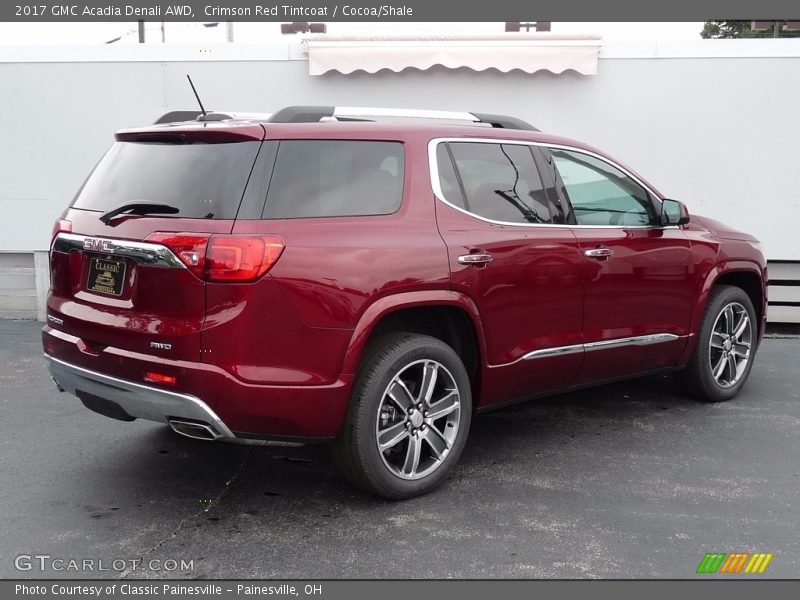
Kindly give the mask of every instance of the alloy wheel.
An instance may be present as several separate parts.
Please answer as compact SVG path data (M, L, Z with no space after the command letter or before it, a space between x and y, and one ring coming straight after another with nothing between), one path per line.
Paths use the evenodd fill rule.
M420 479L435 471L443 462L454 444L459 428L461 413L461 401L458 387L452 374L439 362L427 359L413 362L404 367L394 376L385 390L378 409L376 427L376 440L379 453L386 467L396 476L408 480Z
M752 325L748 311L743 305L737 302L731 302L723 307L716 319L713 326L709 344L709 363L714 380L721 388L729 388L737 384L745 372L750 359L752 340Z

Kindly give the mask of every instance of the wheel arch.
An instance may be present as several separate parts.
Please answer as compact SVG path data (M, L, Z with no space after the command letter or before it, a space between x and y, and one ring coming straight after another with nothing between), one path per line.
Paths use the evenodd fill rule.
M465 295L447 290L403 293L384 297L377 300L364 311L353 332L345 356L342 373L353 374L357 371L360 359L368 342L377 335L394 331L408 331L436 337L451 346L462 359L472 382L473 390L477 391L486 352L481 320L475 303Z
M710 295L716 285L730 285L741 288L751 300L756 311L757 330L758 334L757 339L759 344L763 335L766 321L766 310L767 304L765 275L760 265L750 261L727 261L716 265L707 275L699 292L697 305L693 314L690 329L692 335L679 364L685 364L690 358L695 347L698 329Z

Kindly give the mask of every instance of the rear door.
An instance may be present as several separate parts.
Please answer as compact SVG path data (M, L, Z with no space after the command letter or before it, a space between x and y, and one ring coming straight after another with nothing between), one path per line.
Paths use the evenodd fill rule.
M431 152L434 190L441 201L437 203L437 223L448 249L453 289L469 296L476 304L481 316L486 343L488 368L482 384L481 404L490 404L567 386L575 381L581 362L581 319L582 313L581 260L573 233L564 223L564 215L552 189L544 186L535 161L539 149L531 145L483 140L465 141L438 142Z
M202 263L209 234L230 233L260 145L257 131L224 135L218 132L149 133L122 135L101 160L57 225L61 231L54 237L51 250L52 288L48 303L49 322L63 332L80 337L79 346L86 354L98 354L109 347L185 360L200 360L200 334L207 308ZM139 207L106 220L100 218L111 209L151 202L152 211ZM163 215L164 205L173 209Z
M642 372L676 364L686 342L694 299L692 282L690 242L680 227L660 227L658 201L642 184L625 171L596 155L568 149L550 148L550 154L558 175L557 186L571 205L573 229L579 245L585 284L583 323L585 356L579 382L590 382Z

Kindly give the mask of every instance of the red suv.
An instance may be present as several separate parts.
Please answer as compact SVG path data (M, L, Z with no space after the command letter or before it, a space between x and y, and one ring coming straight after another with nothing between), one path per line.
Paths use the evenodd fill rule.
M262 117L206 112L191 121L173 122L170 113L154 126L122 130L54 227L51 250L52 281L42 339L50 371L59 389L73 393L92 411L127 422L139 418L169 423L177 433L208 440L252 439L334 443L335 459L349 479L366 490L388 498L407 498L433 489L452 469L464 447L473 413L524 399L659 371L674 371L686 391L700 400L721 401L733 397L746 381L764 330L766 263L755 238L707 218L690 217L682 203L667 199L634 171L586 144L542 133L518 119L496 115L323 107L292 107Z

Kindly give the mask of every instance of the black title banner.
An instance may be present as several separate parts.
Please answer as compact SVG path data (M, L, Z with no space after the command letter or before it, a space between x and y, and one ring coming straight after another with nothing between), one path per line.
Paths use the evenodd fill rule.
M361 0L307 0L270 2L257 0L209 2L205 0L180 0L173 2L118 0L101 0L74 2L68 0L19 2L0 2L0 21L54 22L65 21L123 21L142 20L165 21L197 21L220 20L245 21L321 21L325 22L346 21L665 21L692 21L730 19L757 20L800 20L800 3L796 0L696 0L690 3L644 2L640 0L560 0L556 2L539 2L531 0L494 0L487 2L412 0L393 0L383 4Z

